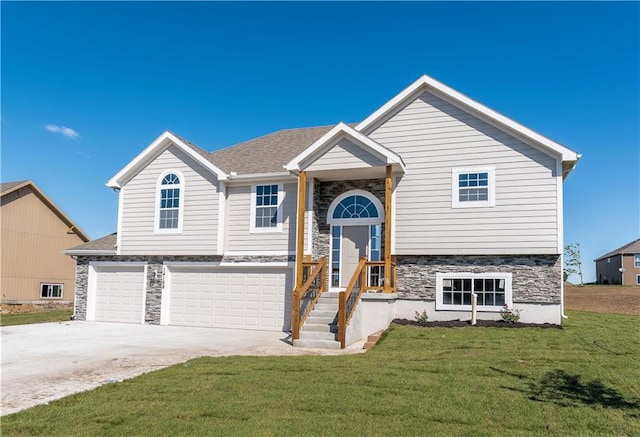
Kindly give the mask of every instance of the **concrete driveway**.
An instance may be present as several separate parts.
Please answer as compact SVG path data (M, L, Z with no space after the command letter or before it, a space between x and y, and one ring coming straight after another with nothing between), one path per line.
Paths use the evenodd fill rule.
M296 348L289 345L287 333L277 332L126 324L72 321L66 322L0 327L1 351L1 414L5 415L75 393L91 389L104 384L122 380L201 356L333 354L357 353L362 351L362 343L356 343L343 351Z

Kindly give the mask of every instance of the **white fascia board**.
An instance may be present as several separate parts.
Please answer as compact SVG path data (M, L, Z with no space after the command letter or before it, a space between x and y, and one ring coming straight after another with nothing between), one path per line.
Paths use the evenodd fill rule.
M229 185L242 185L251 183L270 182L291 182L291 179L297 178L289 172L287 170L286 172L266 173L246 174L238 175L231 173L228 178L227 181Z
M158 151L172 144L179 148L201 165L212 172L220 180L225 180L229 177L227 174L195 151L181 140L170 132L165 131L121 170L105 184L111 188L120 189L126 183L132 174L139 170L141 166L150 162Z
M398 164L404 172L405 168L404 163L400 157L375 141L365 135L340 121L337 125L284 166L289 171L297 171L301 170L301 163L314 157L314 155L321 155L325 148L330 147L342 139L347 139L371 153L388 164Z
M497 112L475 101L461 93L426 75L424 75L377 110L355 127L356 130L365 133L387 115L425 91L435 92L438 97L443 97L452 104L464 107L461 109L470 109L492 122L497 127L511 131L521 135L530 141L537 143L552 152L561 156L563 161L577 161L580 155L570 149L543 136Z

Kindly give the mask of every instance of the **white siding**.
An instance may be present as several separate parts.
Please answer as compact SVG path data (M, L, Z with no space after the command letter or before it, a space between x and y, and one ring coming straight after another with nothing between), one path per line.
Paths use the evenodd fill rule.
M281 232L264 232L250 233L251 201L251 186L227 186L227 193L225 239L225 254L250 253L257 255L268 254L294 252L296 244L296 224L297 183L283 183L284 197L282 202L283 212L283 223Z
M557 254L558 225L557 202L556 159L517 139L429 93L424 94L389 118L368 136L401 156L407 167L406 174L399 180L396 192L395 252L400 255L507 254ZM496 177L496 207L452 209L452 167L494 166Z
M304 170L311 171L362 168L367 168L375 166L385 166L386 164L381 160L367 151L347 140L343 139L320 157L314 158L314 162Z
M174 255L209 255L217 253L218 199L217 180L212 174L179 149L171 146L134 177L121 191L122 201L120 251L122 255L143 254ZM164 172L171 169L180 171L184 177L181 199L184 203L182 232L177 234L161 233L154 233L154 228L158 177Z

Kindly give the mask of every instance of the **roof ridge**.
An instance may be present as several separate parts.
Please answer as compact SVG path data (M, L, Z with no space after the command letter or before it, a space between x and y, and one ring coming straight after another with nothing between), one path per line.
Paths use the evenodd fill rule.
M624 253L624 250L640 241L640 237L624 245L597 258L593 261L598 261L602 259L610 257L617 254Z

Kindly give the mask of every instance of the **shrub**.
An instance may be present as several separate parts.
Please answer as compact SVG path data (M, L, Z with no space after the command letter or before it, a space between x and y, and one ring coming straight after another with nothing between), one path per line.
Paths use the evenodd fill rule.
M521 309L509 308L506 302L500 312L501 317L503 322L512 323L517 323L520 321L520 317Z
M422 313L415 311L415 319L418 324L422 326L426 326L428 320L428 316L425 309Z

